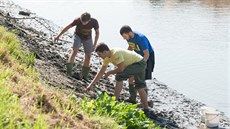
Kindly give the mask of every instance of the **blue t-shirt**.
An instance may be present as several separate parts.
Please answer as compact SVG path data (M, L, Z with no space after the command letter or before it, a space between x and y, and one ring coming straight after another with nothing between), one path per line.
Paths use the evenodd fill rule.
M127 41L129 45L134 51L142 56L144 56L143 50L144 50L148 49L149 53L152 53L153 51L153 49L149 41L146 37L146 36L140 33L136 32L134 32L134 38L131 38L128 40Z

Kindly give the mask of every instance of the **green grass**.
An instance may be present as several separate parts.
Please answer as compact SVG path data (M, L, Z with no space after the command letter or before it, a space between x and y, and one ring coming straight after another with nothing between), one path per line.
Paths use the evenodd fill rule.
M117 128L117 124L111 118L99 117L100 116L92 117L88 117L88 115L79 108L75 100L71 99L70 95L56 89L48 87L47 85L39 81L39 74L34 67L35 59L35 55L30 52L22 50L22 47L20 43L17 39L14 33L7 31L4 27L0 27L0 128L7 128L11 129L18 128L38 129L57 128L80 128L84 129L99 128ZM112 127L110 123L114 123Z
M13 92L12 88L10 87L15 86L15 82L17 83L22 79L18 79L25 77L18 74L24 75L28 75L28 73L32 73L30 75L33 79L37 80L39 78L35 78L35 70L30 67L30 66L34 64L35 59L34 55L30 53L25 51L21 51L21 47L19 43L15 38L14 34L7 32L6 32L5 28L1 27L0 28L0 61L1 59L0 68L0 115L0 128L7 128L11 129L16 128L29 128L34 127L34 128L38 126L43 127L40 129L44 129L47 127L43 126L42 125L46 122L42 121L42 117L40 117L35 120L33 120L27 119L23 109L19 101L19 94ZM34 121L36 124L32 125Z
M136 105L129 105L122 103L115 102L113 97L110 97L106 95L102 95L96 100L91 100L86 99L78 103L76 96L73 94L68 95L62 91L48 86L40 81L39 74L34 66L35 60L35 56L33 53L23 50L21 44L14 33L7 31L5 27L0 27L0 129L4 128L5 129L46 129L50 128L59 129L66 128L95 129L93 128L100 129L137 128L139 129L144 128L150 128L154 127L154 123L145 117L142 111L136 110ZM121 112L118 115L117 112Z
M27 119L19 102L19 96L11 91L9 87L10 87L8 83L7 83L11 76L13 72L8 69L5 70L1 69L0 80L0 122L0 128L8 129L19 128L30 128L34 126L32 125L33 121L28 119ZM36 123L33 128L40 127L39 129L46 129L46 127L42 125L47 125L43 119L44 118L40 117L34 121Z

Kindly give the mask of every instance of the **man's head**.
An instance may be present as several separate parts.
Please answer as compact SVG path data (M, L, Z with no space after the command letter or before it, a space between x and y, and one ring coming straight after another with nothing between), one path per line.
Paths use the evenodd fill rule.
M91 16L90 13L86 12L82 14L80 18L83 25L89 24L87 23L91 20Z
M129 27L131 26L125 25L121 27L120 32L121 36L126 40L129 40L130 38L130 33L133 33L132 29Z
M104 58L109 57L109 52L110 50L108 46L104 43L99 43L96 47L95 51L97 54L97 55L103 59L106 59Z

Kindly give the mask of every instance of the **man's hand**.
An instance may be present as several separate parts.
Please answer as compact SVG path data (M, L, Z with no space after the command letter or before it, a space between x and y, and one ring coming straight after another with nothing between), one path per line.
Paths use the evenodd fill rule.
M57 42L59 40L59 36L54 36L54 42Z
M87 86L87 91L88 91L92 90L93 86L94 85L90 84Z
M97 73L92 82L88 85L86 90L89 91L92 89L94 85L98 82L105 72L107 67L108 66L102 66L102 67L98 73Z
M98 45L94 43L93 48L94 51L96 49L96 45Z
M57 36L54 36L54 42L58 41L61 35L63 34L71 28L73 27L72 23L71 23L65 27Z
M146 50L143 50L144 56L143 57L145 61L147 61L149 57L149 53L148 49L144 49Z
M105 74L105 79L109 80L108 79L108 78L111 74L110 71L106 73Z

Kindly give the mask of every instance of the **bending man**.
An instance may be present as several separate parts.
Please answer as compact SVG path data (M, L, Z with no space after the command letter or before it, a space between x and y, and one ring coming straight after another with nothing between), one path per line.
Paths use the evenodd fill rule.
M141 101L145 113L148 113L148 107L147 96L145 90L146 86L145 79L145 74L146 62L143 57L136 53L125 49L112 49L110 50L106 44L102 43L101 43L99 44L98 44L95 50L99 57L103 58L103 64L100 70L92 81L88 86L87 89L88 91L92 89L93 87L100 79L104 74L106 70L109 63L111 63L117 67L116 69L109 71L105 74L105 78L107 79L111 74L115 74L116 83L114 96L115 94L116 99L119 99L119 96L123 86L123 81L128 79L129 77L134 76L134 77L136 88L140 96Z
M89 64L90 65L91 52L93 52L98 40L99 36L99 25L97 20L93 18L91 18L91 16L89 13L85 12L80 17L76 19L62 30L58 35L53 38L55 39L53 40L58 41L60 36L71 28L75 26L76 26L75 32L74 35L74 39L73 48L68 60L66 67L67 67L67 74L68 76L72 76L72 70L75 58L80 47L83 45L84 49L85 55L84 63L82 69L82 78L87 80L87 76L90 70ZM95 35L94 44L92 38L92 33L91 29L94 28L95 32Z

